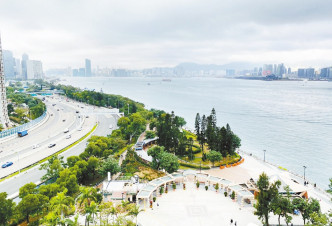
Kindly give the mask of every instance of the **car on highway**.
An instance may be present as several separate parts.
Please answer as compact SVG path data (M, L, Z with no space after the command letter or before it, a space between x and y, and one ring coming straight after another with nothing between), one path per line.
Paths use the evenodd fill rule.
M7 162L2 165L2 168L6 168L14 164L12 163L14 162L9 161L11 162Z
M110 124L109 129L113 129L113 126L111 125Z
M65 133L69 132L69 129L68 128L64 129L63 133L64 132Z
M38 144L34 144L33 147L33 149L39 148L41 146Z
M71 135L67 135L66 138L66 139L70 139L71 137Z
M76 113L79 113L79 111L76 111Z
M86 114L86 118L89 118L88 114L87 116Z
M51 148L57 145L54 143L52 143L48 145L48 148Z
M57 104L52 104L52 106L55 106Z
M78 127L78 131L82 131L82 130L81 126L79 129Z
M56 110L59 111L59 109Z

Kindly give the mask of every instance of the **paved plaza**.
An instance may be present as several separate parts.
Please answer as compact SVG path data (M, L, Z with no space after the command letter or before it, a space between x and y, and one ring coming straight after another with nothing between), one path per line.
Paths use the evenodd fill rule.
M145 226L167 226L172 225L187 226L226 225L230 225L230 220L236 221L238 225L261 225L261 223L253 213L253 207L246 206L246 207L240 209L240 205L236 202L232 201L229 197L225 197L222 192L216 193L213 188L207 191L206 192L202 184L198 190L193 182L188 182L185 191L182 187L175 190L170 189L168 193L158 197L155 203L153 203L153 209L149 208L145 211L139 214L138 219L139 224Z

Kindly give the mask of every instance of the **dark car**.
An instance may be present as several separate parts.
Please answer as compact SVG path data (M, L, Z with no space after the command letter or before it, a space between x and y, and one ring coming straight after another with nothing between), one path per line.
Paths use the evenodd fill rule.
M14 162L7 162L3 164L2 167L2 168L6 168L14 164L12 163Z

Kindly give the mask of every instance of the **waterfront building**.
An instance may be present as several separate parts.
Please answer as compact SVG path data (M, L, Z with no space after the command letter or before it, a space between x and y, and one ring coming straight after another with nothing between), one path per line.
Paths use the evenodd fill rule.
M87 59L85 59L85 76L88 77L92 76L91 67L91 60Z
M0 39L0 124L1 124L3 128L8 128L10 125L9 116L8 118L7 102L6 93L5 80L3 62L3 58L1 42L1 36Z
M263 67L262 75L265 76L271 75L273 72L273 65L271 64L264 64Z
M84 77L85 75L85 68L79 68L78 72L78 76Z
M332 67L327 67L329 68L322 68L320 72L320 78L325 79L332 78Z
M3 60L4 74L7 80L8 79L14 79L15 77L15 69L14 71L15 64L15 60L11 51L7 50L3 50Z

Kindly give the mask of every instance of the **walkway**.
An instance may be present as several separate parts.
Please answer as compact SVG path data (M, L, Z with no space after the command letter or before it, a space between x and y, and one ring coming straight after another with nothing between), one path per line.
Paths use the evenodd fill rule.
M139 214L138 221L141 225L148 226L152 226L156 225L161 226L166 226L170 225L175 226L185 226L226 225L230 225L230 219L237 221L237 225L248 225L252 223L251 225L262 225L252 212L254 207L247 207L240 209L238 203L234 202L228 197L224 197L224 195L213 191L205 191L204 188L197 189L194 183L190 182L185 190L178 188L174 191L172 190L158 198L152 209L149 208L145 211ZM159 206L156 205L157 202Z

